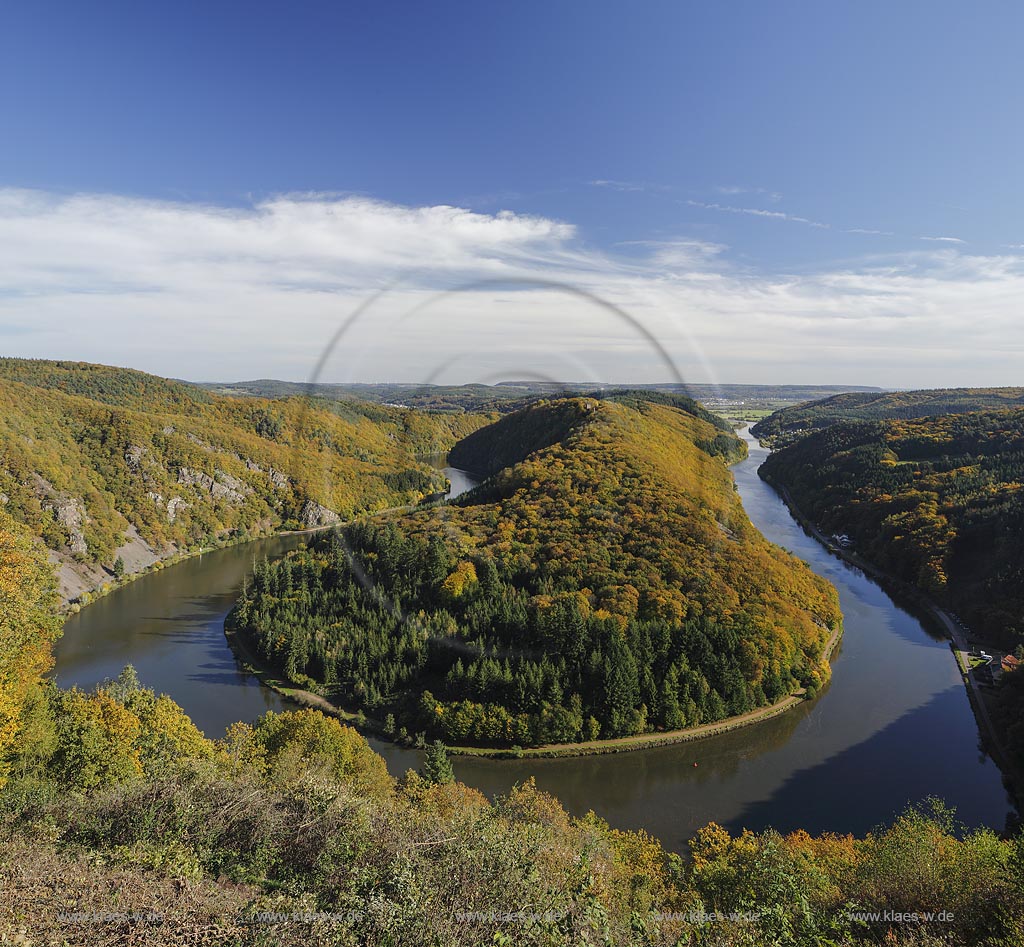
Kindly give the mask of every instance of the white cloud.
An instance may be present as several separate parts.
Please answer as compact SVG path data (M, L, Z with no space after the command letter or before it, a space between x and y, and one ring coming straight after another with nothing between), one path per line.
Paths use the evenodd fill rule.
M337 326L377 291L386 290L341 343L326 375L337 380L470 380L537 373L564 378L617 381L664 380L671 374L649 336L616 314L614 306L631 315L670 351L684 377L695 380L859 383L897 386L1019 383L1024 341L1018 301L1024 297L1024 259L1017 253L972 256L953 244L813 273L765 275L732 264L724 246L691 239L636 241L609 254L587 247L571 223L509 213L482 214L447 206L411 208L346 195L281 196L238 208L89 194L65 196L22 190L0 190L0 333L6 354L108 361L187 378L306 377Z
M951 236L921 236L920 239L925 241L958 244L962 244L966 242L959 238Z

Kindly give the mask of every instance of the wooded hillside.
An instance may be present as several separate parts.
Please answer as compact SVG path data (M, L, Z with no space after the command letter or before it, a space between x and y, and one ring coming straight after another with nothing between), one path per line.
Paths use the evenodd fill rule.
M1014 643L1024 635L1024 563L1020 554L1024 525L1024 409L898 421L837 424L770 455L761 469L765 479L786 487L801 510L828 532L849 533L862 555L966 615L985 633Z
M276 528L320 526L361 513L416 501L440 488L440 475L416 456L442 450L486 420L473 415L437 416L376 405L311 403L297 397L279 401L224 398L190 386L132 371L84 364L0 359L0 507L44 540L62 566L62 593L69 599L124 569L131 573L177 551Z

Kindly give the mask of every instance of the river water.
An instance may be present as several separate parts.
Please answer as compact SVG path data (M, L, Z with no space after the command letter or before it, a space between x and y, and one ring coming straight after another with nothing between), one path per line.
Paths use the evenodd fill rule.
M839 588L845 634L834 660L832 681L818 698L778 717L699 742L621 754L570 759L504 761L459 757L454 761L458 779L494 795L531 776L576 815L591 809L618 828L646 828L672 849L681 850L695 829L713 820L735 830L743 828L863 833L890 819L908 803L933 795L943 798L966 824L1001 829L1011 808L997 768L979 747L978 729L947 643L935 639L873 581L832 554L803 532L773 490L756 475L767 453L746 433L751 456L732 470L750 520L772 541L795 553ZM229 723L285 707L285 701L240 669L224 639L223 622L245 575L258 557L279 555L304 540L291 535L220 550L141 578L70 617L56 649L56 675L61 686L92 686L131 661L145 684L172 695L209 736L219 736ZM419 754L371 739L396 775L419 764ZM464 472L447 469L456 495L474 484Z

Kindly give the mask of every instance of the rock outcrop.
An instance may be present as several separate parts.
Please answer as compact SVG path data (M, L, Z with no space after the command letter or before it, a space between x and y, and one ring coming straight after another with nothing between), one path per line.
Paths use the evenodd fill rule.
M340 522L340 516L335 512L310 499L303 506L300 516L300 520L305 528L314 528L331 525Z
M204 472L181 466L178 471L177 480L179 484L193 487L209 493L216 499L224 499L237 504L244 502L246 496L253 492L249 486L240 480L220 470L216 471L216 476L212 476Z
M181 497L174 497L167 503L167 515L168 523L172 523L176 520L178 513L188 507L188 503Z
M68 533L68 547L73 555L87 555L88 547L83 530L85 519L85 509L83 503L76 498L66 497L57 500L51 505L56 520Z

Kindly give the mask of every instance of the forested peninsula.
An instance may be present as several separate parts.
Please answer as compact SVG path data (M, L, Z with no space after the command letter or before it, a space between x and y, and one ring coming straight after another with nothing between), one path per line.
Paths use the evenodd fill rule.
M473 433L453 448L451 461L487 476L486 482L451 504L357 523L311 541L308 548L259 568L231 618L264 660L278 667L293 682L379 719L394 736L421 734L451 743L506 747L578 742L690 727L749 712L797 692L813 695L829 677L827 645L841 621L835 590L800 561L764 540L750 523L735 492L727 464L744 456L745 446L726 425L686 398L620 391L612 395L538 402Z

